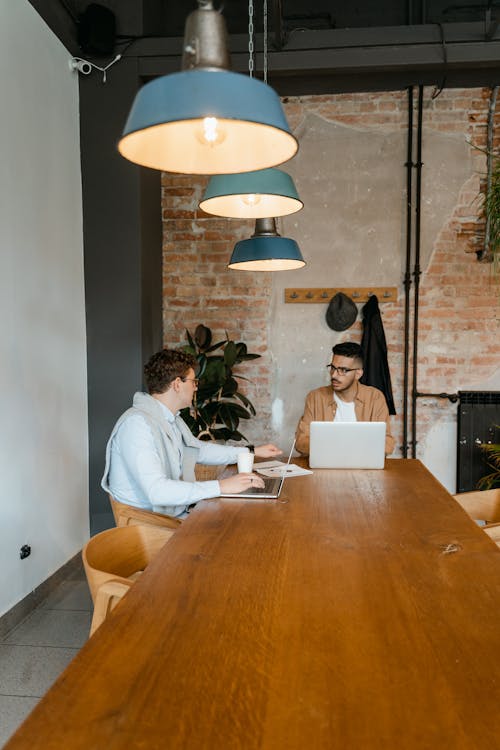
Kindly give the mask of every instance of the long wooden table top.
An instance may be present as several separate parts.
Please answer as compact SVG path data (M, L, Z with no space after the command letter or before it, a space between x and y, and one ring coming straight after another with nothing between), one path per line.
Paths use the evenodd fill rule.
M12 750L159 748L270 750L371 749L496 748L500 747L500 551L417 460L388 460L384 471L315 471L313 475L287 480L280 502L215 500L200 504L93 638L85 646L5 748Z

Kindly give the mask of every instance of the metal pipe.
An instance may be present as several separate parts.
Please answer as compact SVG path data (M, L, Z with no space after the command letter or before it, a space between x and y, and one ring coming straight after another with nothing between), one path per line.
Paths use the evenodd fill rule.
M409 340L411 275L410 271L412 238L412 203L413 197L412 193L413 145L413 89L411 85L408 89L408 123L406 173L407 178L406 197L407 201L406 220L406 256L404 282L405 295L404 310L404 360L403 383L403 440L402 449L403 457L407 459L408 449L408 394L409 372Z
M413 372L412 401L412 439L411 443L412 451L412 458L416 458L417 432L417 383L418 361L418 325L419 303L419 290L421 270L420 269L420 241L421 219L421 194L422 172L422 127L423 99L424 87L419 84L418 103L418 120L417 125L416 200L415 229L415 261L413 274L414 280L414 304L413 327Z

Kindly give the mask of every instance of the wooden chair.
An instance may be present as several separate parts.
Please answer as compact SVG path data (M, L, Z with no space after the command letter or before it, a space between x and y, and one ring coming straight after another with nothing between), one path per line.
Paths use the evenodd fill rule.
M145 525L130 525L110 529L100 533L89 540L82 550L83 563L94 606L94 610L90 633L90 637L128 591L140 574L173 534L175 530Z
M109 496L111 507L115 521L117 527L136 525L149 525L159 527L174 529L178 528L182 523L181 519L147 510L134 507L118 501L111 495Z
M487 524L481 528L500 546L500 488L488 490L466 492L453 495L454 498L474 520L484 520Z
M226 468L226 464L220 465L208 465L196 463L195 468L195 476L197 481L207 481L214 480L218 479L223 470Z

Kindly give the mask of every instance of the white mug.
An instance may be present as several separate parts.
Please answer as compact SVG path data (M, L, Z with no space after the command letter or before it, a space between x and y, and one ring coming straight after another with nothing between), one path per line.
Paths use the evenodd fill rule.
M237 461L238 469L238 473L251 473L253 469L254 458L254 454L250 452L243 452L238 454Z

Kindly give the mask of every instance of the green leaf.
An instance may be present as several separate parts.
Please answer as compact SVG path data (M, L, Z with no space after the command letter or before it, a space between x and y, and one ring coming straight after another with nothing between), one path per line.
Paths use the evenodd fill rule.
M225 340L220 342L219 342L216 344L212 345L204 351L207 353L209 353L218 349L224 346L227 342Z
M226 441L232 439L236 440L239 438L233 437L236 433L232 430L225 427L223 428L219 428L212 431L213 436L215 440L222 440Z
M229 404L222 403L220 407L218 414L221 422L225 425L232 430L234 430L238 427L239 421L238 417Z
M198 364L197 373L197 378L202 379L204 375L208 361L204 354L202 354L197 357Z
M190 346L195 352L196 350L196 346L194 341L189 331L186 328L186 336L188 340Z
M238 354L238 349L233 341L229 341L226 346L224 350L224 361L227 367L231 368L236 362Z
M195 420L192 416L188 407L180 411L180 414L182 418L186 423L190 429L190 431L195 424Z
M231 377L227 377L223 387L222 394L223 397L231 397L236 394L238 388L238 384L235 379Z
M243 394L239 392L234 393L234 397L239 399L248 409L254 417L256 414L256 412L254 407L250 400Z
M212 338L212 334L211 329L201 324L199 324L195 331L194 338L197 345L201 350L206 350L210 346Z
M207 362L207 366L204 375L204 383L201 385L209 387L215 385L219 387L222 387L226 379L226 371L223 361L214 357Z
M223 402L226 407L231 411L235 418L242 419L249 419L251 415L248 410L239 404L235 402Z

